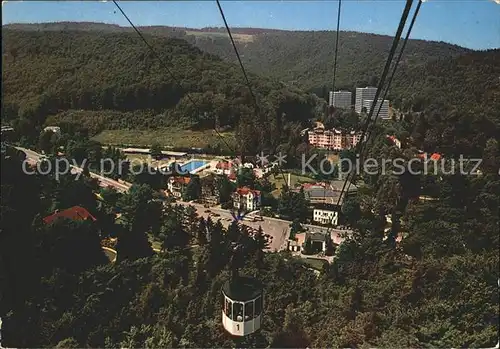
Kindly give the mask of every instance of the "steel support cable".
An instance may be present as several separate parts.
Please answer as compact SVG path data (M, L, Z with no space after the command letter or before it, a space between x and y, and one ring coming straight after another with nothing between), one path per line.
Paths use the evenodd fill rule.
M163 67L169 74L173 81L180 87L182 87L182 85L169 68L165 62L157 52L155 51L153 47L146 39L143 35L133 23L127 15L123 10L118 4L116 0L112 0L115 5L128 22L139 36ZM214 130L216 133L232 153L233 151L236 155L236 151L233 149L231 147L224 138L214 126ZM194 106L197 110L201 116L201 109L188 93L186 96L189 100Z
M234 40L227 21L219 0L216 0L217 5L219 9L221 16L223 20L230 39L234 50L238 60L249 90L253 100L256 110L260 112L260 108L258 106L256 97L253 92L252 88L245 69L238 51Z
M238 51L225 15L219 0L216 0L217 5L226 28L228 34L242 71L247 84L247 86L253 99L254 104L256 113L259 118L261 117L261 113L257 101L255 94L254 94L249 80L245 69ZM280 166L278 168L283 178L285 186L288 190L288 184L284 174Z
M341 8L342 0L338 0L338 9L337 20L336 37L335 52L334 57L333 78L332 91L334 95L335 92L336 81L337 63L338 54L339 38L339 33L341 14Z
M335 92L336 80L337 65L338 61L337 62L338 56L339 33L341 14L341 6L342 0L338 0L337 22L336 32L334 60L333 72L332 93L332 107L333 105L333 101ZM327 189L325 184L324 193L324 201L326 201L326 191ZM331 106L328 106L328 112L330 107Z
M374 99L362 133L361 139L356 146L356 154L362 154L365 142L365 138L375 107L377 101L381 90L384 86L384 82L387 77L395 52L399 43L400 38L413 3L413 0L407 0L400 21L399 25L392 44L381 78L378 85L376 94ZM344 193L347 186L347 192L353 179L350 179L351 175L354 177L356 169L352 170L349 172L341 190L336 206L339 207ZM330 233L330 228L328 228L327 233Z
M383 96L381 100L384 101L387 96L388 92L402 56L410 35L414 25L419 12L421 6L423 2L422 0L419 0L411 22L401 48L390 76ZM380 103L379 107L374 119L373 124L375 124L377 120L382 107L382 103ZM371 137L371 133L367 136L367 140Z

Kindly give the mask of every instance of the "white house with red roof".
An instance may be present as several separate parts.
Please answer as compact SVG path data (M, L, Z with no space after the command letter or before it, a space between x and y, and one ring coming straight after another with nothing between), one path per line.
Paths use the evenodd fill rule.
M79 206L75 206L62 211L56 211L51 215L43 218L44 224L50 224L59 218L64 218L73 220L77 221L88 220L96 221L96 218L89 213L85 208Z
M214 172L214 173L222 175L230 175L236 167L234 163L230 161L219 161L216 165Z
M234 209L248 211L253 211L259 208L261 204L261 191L251 189L247 187L240 187L234 192L232 196Z
M391 135L386 135L387 139L391 141L394 145L401 149L402 145L401 141L396 138L395 136Z
M168 192L175 197L180 198L190 181L190 177L174 176L169 178L167 185Z

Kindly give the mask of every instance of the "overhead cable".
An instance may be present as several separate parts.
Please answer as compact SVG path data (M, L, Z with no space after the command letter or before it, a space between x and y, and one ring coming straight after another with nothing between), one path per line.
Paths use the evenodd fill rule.
M332 93L335 93L336 82L337 62L338 53L339 41L339 33L341 14L341 8L342 0L338 0L338 7L337 20L336 37L335 52L334 57L333 78L332 89Z
M183 86L175 76L171 70L161 57L155 50L152 45L148 42L144 36L133 23L124 11L119 5L116 0L112 0L115 5L128 22L153 54L156 57L163 67L169 74L174 82L181 87ZM214 126L214 130L223 142L227 146L230 151L236 153L216 128ZM189 100L195 107L201 116L201 109L196 102L195 102L188 92L186 96Z
M419 12L421 6L423 2L422 0L419 0L411 22L402 46L397 58L390 77L384 92L384 94L381 100L382 101L379 105L379 107L374 119L373 123L375 124L377 120L382 107L383 102L387 96L388 92L402 56L410 35L415 22ZM367 138L369 139L371 134L369 134Z
M360 140L356 146L356 154L362 154L366 135L374 110L385 81L400 39L413 3L413 0L407 0L393 42L377 88L377 91L368 115ZM355 170L351 170L348 174L339 196L336 206L339 207L343 196L344 192L348 191L355 175ZM351 173L353 178L351 180ZM328 232L331 231L329 227Z
M245 69L233 37L225 15L219 0L216 0L216 2L223 20L234 50L238 60L249 90L254 102L255 109L257 116L261 117L260 113L260 109L258 105L256 97L253 91ZM285 188L289 189L287 181L283 172L280 165L278 169L283 178L284 182Z

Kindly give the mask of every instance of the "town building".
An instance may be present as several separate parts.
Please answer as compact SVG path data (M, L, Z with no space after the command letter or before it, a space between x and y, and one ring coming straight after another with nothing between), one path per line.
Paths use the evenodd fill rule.
M89 213L85 208L79 206L75 206L62 211L56 211L51 215L42 219L45 224L50 224L59 218L63 218L70 219L76 221L80 221L89 220L96 221L96 218Z
M352 102L352 93L349 91L330 91L329 96L329 106L333 106L337 108L342 108L347 109L351 108Z
M394 136L386 135L388 136L386 136L388 140L392 142L395 146L401 149L402 145L401 141L399 140Z
M309 239L311 240L312 250L316 253L326 252L328 240L332 238L327 233L321 232L302 232L304 233L299 233L295 235L295 240L289 239L287 245L287 250L294 252L303 252L306 241Z
M357 144L361 141L362 137L362 132L358 132L352 131L348 133L343 137L343 149L356 147Z
M330 208L315 208L313 211L313 221L320 224L327 225L334 225L334 226L338 225L338 221L339 215L338 211Z
M172 195L177 198L180 198L184 192L191 179L188 177L177 176L174 176L170 177L167 184L167 188L170 195Z
M377 92L377 88L375 87L367 87L363 88L356 88L355 103L355 110L358 114L361 113L363 106L364 100L374 100Z
M9 126L1 126L1 134L7 133L9 132L13 132L14 130L14 128Z
M311 205L325 204L328 205L337 205L344 183L344 181L338 180L327 183L314 183L316 184L306 183L298 188L292 189L292 191L299 192L302 187L306 200L308 200ZM351 183L348 192L343 194L341 202L338 204L341 206L348 195L354 193L357 189L356 185ZM347 185L345 190L347 191Z
M381 107L380 106L380 104L381 100L379 100L376 105L372 117L375 118L377 113L379 109L380 107L380 113L379 111L378 118L381 119L389 119L389 102L388 100L384 100ZM369 99L363 101L363 107L366 108L367 113L370 113L371 107L373 103L373 99L369 100Z
M309 144L315 147L320 148L332 150L340 150L355 147L361 139L361 133L353 131L346 133L336 129L329 130L325 130L321 128L316 128L314 131L308 132L308 138Z
M60 127L56 126L48 126L44 128L44 132L52 132L57 134L61 134L61 130Z
M201 201L206 204L212 205L216 205L220 203L219 192L217 185L217 179L213 175L210 175L200 178L201 186Z
M234 192L232 196L234 209L238 210L249 211L253 211L259 208L261 204L261 195L260 191L251 189L247 187L241 187Z
M216 164L216 169L215 167L214 173L222 175L229 175L238 167L230 161L221 161Z

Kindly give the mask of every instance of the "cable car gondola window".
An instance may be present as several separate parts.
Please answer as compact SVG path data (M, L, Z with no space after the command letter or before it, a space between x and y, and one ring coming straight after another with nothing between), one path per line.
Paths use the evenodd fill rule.
M255 313L254 317L261 315L262 309L262 297L257 297L259 298L255 299L255 304L254 311L255 309L254 315Z
M241 322L242 320L243 322L243 304L239 302L234 302L233 309L233 320Z
M232 302L227 299L225 301L225 314L232 320L233 320L232 311Z
M245 303L244 315L245 321L252 319L253 319L254 315L254 302L252 301Z

